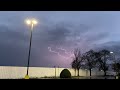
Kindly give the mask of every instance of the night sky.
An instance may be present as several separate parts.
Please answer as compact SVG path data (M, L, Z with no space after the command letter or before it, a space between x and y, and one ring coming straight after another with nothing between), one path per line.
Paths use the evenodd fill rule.
M74 48L80 48L82 53L83 53L91 49L105 48L115 52L117 54L119 54L120 42L120 12L114 12L116 11L111 12L105 11L88 11L90 12L84 11L8 11L0 11L0 65L3 66L26 66L27 64L28 50L29 47L30 29L24 22L26 18L35 18L38 20L38 24L34 28L32 42L30 66L49 67L57 66L62 67L70 67L70 63L72 62Z

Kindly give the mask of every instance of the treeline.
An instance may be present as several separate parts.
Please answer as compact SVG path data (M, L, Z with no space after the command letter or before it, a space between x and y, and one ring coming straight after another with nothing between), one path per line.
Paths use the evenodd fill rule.
M106 76L106 74L110 67L112 67L112 71L113 69L116 73L117 76L120 72L120 62L116 61L115 57L113 57L113 55L114 53L109 51L109 50L104 49L99 51L97 51L91 50L85 53L81 54L81 53L80 49L75 49L74 52L74 57L72 62L71 65L73 69L78 72L78 75L76 76L79 76L79 69L85 69L89 70L90 74L91 77L91 70L95 68L100 71L103 71L104 72L104 76Z

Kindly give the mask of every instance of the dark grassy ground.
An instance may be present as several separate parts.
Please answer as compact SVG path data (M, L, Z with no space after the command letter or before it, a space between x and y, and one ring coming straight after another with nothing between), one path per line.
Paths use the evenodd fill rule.
M70 78L73 79L115 79L115 76L105 76L107 77L101 76L90 76L92 77L86 76L78 76L80 77L75 76L75 77ZM36 77L37 78L29 78L32 79L60 79L60 77L44 77L40 78Z

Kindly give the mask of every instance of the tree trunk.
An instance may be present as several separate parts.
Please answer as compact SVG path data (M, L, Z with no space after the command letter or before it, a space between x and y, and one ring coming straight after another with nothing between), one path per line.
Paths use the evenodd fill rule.
M79 75L79 68L78 70L78 77Z
M106 71L104 71L104 76L106 80Z
M90 70L90 77L91 75L91 68Z
M104 76L106 76L106 71L104 71Z
M76 68L75 70L75 77L76 75Z
M90 80L91 78L91 68L90 70Z

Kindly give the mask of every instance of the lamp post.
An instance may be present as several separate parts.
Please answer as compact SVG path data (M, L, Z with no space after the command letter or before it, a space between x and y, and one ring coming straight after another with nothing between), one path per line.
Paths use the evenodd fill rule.
M86 71L86 77L87 75L87 69L85 69Z
M56 77L56 66L54 66L55 70L55 79Z
M115 56L114 52L109 52L114 55L113 56L113 58L116 66L116 64ZM117 71L116 74L117 76Z
M115 56L114 52L110 52L112 55L113 53L113 58L115 63L116 63Z
M27 19L26 22L26 24L30 26L30 32L31 30L30 38L29 51L28 56L28 60L27 69L27 73L25 77L25 79L29 79L28 71L29 69L30 57L31 50L32 38L32 32L35 24L36 25L37 24L37 20L33 19Z

